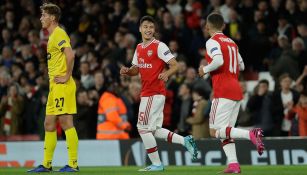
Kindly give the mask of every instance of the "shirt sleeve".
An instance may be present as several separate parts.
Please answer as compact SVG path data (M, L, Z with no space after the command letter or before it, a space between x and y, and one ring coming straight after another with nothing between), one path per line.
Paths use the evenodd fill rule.
M138 66L137 53L137 48L134 53L132 61L132 65Z
M211 63L207 65L203 68L205 74L206 74L215 70L219 68L224 63L222 55L217 54L216 56L215 54L215 56Z
M175 58L175 57L171 52L167 45L165 43L161 42L160 42L158 46L158 51L157 49L158 55L158 57L163 60L163 61L167 63L168 62L173 58Z
M214 56L218 55L222 55L221 47L219 43L216 41L212 39L209 39L206 43L206 50L208 55L213 59L214 59Z
M209 39L206 43L206 51L208 55L212 58L212 62L204 67L204 69L203 67L204 73L208 73L213 71L217 69L221 66L222 66L224 62L222 53L220 45L218 42L212 39Z
M70 40L68 36L65 31L59 31L57 36L56 37L56 46L57 46L59 50L63 51L65 47L66 48L71 48Z

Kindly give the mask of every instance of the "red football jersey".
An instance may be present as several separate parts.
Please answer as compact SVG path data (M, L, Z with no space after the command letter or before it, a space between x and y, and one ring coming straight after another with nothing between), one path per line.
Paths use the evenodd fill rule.
M212 78L213 89L213 93L214 98L224 98L234 100L241 100L243 97L242 90L238 80L239 72L239 56L238 47L233 40L226 36L222 33L217 33L211 37L206 43L206 59L210 65L214 56L222 54L223 60L223 65L209 73Z
M141 96L144 97L155 95L166 95L165 82L162 80L158 79L158 75L163 72L164 67L166 63L174 57L167 46L163 43L155 39L146 45L142 43L138 44L133 58L132 64L138 66L142 84Z

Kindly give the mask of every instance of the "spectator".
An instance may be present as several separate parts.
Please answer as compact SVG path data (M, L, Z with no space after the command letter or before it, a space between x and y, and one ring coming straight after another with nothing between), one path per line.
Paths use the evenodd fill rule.
M293 49L293 46L296 46L296 44L292 44L292 50L285 50L278 59L270 68L270 72L274 78L274 79L277 83L279 77L284 73L288 73L289 75L292 79L296 79L299 76L300 72L297 55L300 53L300 49L296 48ZM295 49L296 51L293 50Z
M272 49L269 54L268 63L270 67L274 62L276 62L279 57L280 57L282 53L290 49L291 46L290 45L288 37L285 35L279 35L278 38L278 46Z
M229 22L230 23L226 24L225 33L226 34L236 41L238 43L240 42L242 38L243 26L236 11L234 9L230 9L229 12Z
M2 49L4 46L12 47L13 45L12 38L11 34L12 35L10 30L8 28L4 28L3 30L2 28L1 37L1 43L0 45Z
M228 24L230 21L229 15L232 8L233 10L236 4L236 1L234 0L227 0L224 2L226 3L222 5L219 10L220 10L220 12L223 17L226 24Z
M0 109L1 121L0 132L7 136L15 135L17 134L21 134L22 119L21 115L24 107L24 102L22 96L20 95L19 88L17 84L12 84L11 86L10 84L8 91L7 96L2 96L0 104Z
M292 103L287 104L288 114L287 118L293 121L294 120L296 120L296 115L298 118L298 135L301 136L307 136L307 93L305 92L303 93L301 93L300 98L298 104L294 106L294 104ZM292 133L291 135L293 135Z
M275 89L272 99L272 113L274 121L275 126L274 127L274 131L276 136L288 136L288 133L291 127L291 122L285 117L288 113L288 111L287 107L290 103L297 104L299 98L299 94L295 90L291 89L292 80L289 74L282 74L279 78L280 89Z
M295 0L286 0L285 6L286 12L287 17L288 15L289 22L293 24L297 24L298 21L297 21L299 18L298 8L297 4Z
M253 121L253 127L258 128L262 128L264 132L264 135L269 136L273 136L273 126L274 128L273 117L271 112L272 106L272 95L269 91L269 82L266 80L260 80L258 84L255 89L254 93L250 98L247 103L247 108L249 109L251 117Z
M179 3L178 0L167 0L167 2L166 7L172 16L173 17L174 17L180 14L182 10L182 8Z
M186 119L190 116L192 108L193 101L191 91L192 93L192 87L191 85L187 83L183 83L180 87L179 89L179 93L178 94L181 100L180 108L180 116L177 128L178 131L177 132L181 135L187 135L189 131L191 126L186 121Z
M25 64L25 70L26 76L28 80L29 83L34 86L35 84L36 86L36 79L38 75L36 71L35 70L34 63L31 61L27 61Z
M251 97L251 95L247 90L247 85L245 81L244 80L240 80L240 85L242 89L243 95L243 99L242 99L238 115L237 124L237 126L241 128L250 130L251 129L254 127L254 122L251 115L250 111L247 105Z
M186 61L186 60L185 56L181 53L180 54L179 49L180 51L178 43L176 40L171 40L169 43L169 48L171 52L176 58L178 60Z
M7 95L8 87L10 85L12 78L11 80L11 75L4 69L5 68L0 66L0 99L2 99L2 97ZM2 69L4 70L1 70Z
M90 66L88 62L82 62L80 66L81 77L81 81L82 85L85 89L89 89L93 87L95 82L94 83L94 79L93 75L90 74Z
M294 53L295 58L297 61L299 65L299 72L302 72L304 68L305 65L307 65L307 58L306 60L307 56L306 47L303 40L301 38L297 37L298 38L294 38L292 42L292 49ZM296 76L295 78L297 78Z
M295 36L295 32L292 25L289 22L286 16L284 15L280 15L278 19L278 23L277 32L278 35L286 35L291 41Z
M108 90L103 93L99 100L98 107L98 115L97 132L96 139L100 140L107 139L129 139L129 136L127 132L131 129L131 125L130 124L127 120L127 118L122 118L123 116L127 114L127 110L121 98L120 98L116 95L115 94L116 83L112 81L112 85L110 85Z
M12 49L10 47L6 46L4 48L3 46L2 53L2 54L0 58L0 64L3 64L6 68L10 69L14 62L13 53Z
M192 134L195 139L208 138L209 138L209 118L204 116L206 115L204 113L208 104L207 100L204 99L205 92L200 88L194 88L192 94L193 100L193 104L192 115L186 119L186 122L190 124L192 127Z
M146 0L146 2L145 15L156 16L157 10L157 6L154 0Z
M77 94L77 104L78 112L73 118L76 130L78 134L78 138L81 139L94 139L93 135L96 136L92 133L96 133L96 127L91 126L91 121L97 121L97 114L96 116L97 112L96 113L97 107L94 105L98 105L93 100L89 98L88 92L84 90L79 90Z

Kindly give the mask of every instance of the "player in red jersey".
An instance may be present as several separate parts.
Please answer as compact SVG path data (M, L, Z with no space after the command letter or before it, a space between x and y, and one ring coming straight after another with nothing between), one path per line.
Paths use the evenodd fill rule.
M162 128L163 116L163 107L164 109L166 91L165 86L165 81L178 70L178 64L175 58L170 51L166 44L154 38L155 28L155 22L153 18L149 16L144 16L140 21L140 25L139 29L142 36L142 43L138 44L133 57L132 65L130 68L126 67L122 67L120 71L120 75L125 75L134 76L140 74L142 83L141 98L141 102L139 108L138 120L137 127L152 165L138 171L163 171L164 168L159 157L157 145L155 138L163 139L169 142L174 143L181 144L186 147L191 154L193 159L197 159L197 151L194 139L190 136L183 137L166 129ZM167 62L169 68L167 71L163 71Z
M238 47L233 40L223 34L222 31L224 27L224 21L222 16L216 13L212 13L207 17L206 30L211 37L206 43L206 59L209 64L205 66L201 65L199 68L199 75L202 77L210 74L213 86L213 99L210 114L210 120L209 124L210 128L210 135L221 140L223 148L228 160L228 166L224 171L224 173L241 173L240 166L237 159L234 139L239 138L243 138L251 140L253 144L255 144L260 155L263 153L264 147L262 140L262 130L258 128L250 130L251 131L235 128L234 128L237 118L240 106L240 102L243 97L242 91L238 81L239 71L244 69L244 64L242 58L239 53Z

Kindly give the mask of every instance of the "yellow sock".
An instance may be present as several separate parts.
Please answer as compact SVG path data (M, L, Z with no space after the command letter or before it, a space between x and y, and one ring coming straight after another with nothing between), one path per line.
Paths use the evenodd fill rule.
M71 167L76 168L78 165L77 158L78 160L78 138L77 133L74 127L73 128L67 129L65 132L66 137L66 141L68 152L68 165Z
M53 154L56 146L57 140L57 135L56 131L52 132L47 132L46 130L45 134L44 147L44 155L43 166L47 168L50 168L52 165Z

